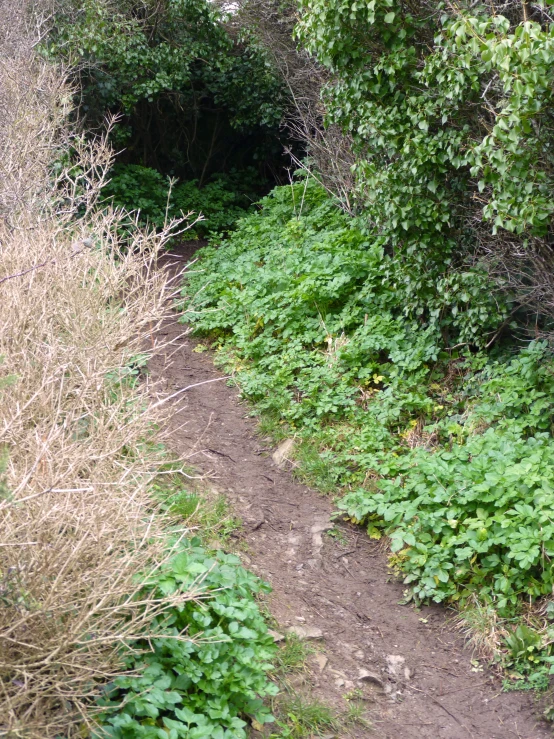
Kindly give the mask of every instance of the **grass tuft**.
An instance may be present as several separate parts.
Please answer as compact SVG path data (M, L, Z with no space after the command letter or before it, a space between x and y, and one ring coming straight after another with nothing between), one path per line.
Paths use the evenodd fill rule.
M280 646L275 659L275 673L278 678L284 678L288 675L300 672L305 672L307 669L307 661L310 655L314 653L314 648L295 634L286 634L284 643Z
M282 732L271 735L270 739L308 739L309 737L320 736L325 733L334 732L339 728L339 723L332 709L320 700L303 696L297 693L281 700L279 706L279 724Z

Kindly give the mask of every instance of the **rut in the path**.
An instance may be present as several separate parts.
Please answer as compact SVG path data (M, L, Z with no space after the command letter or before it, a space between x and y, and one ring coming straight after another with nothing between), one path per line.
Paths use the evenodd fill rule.
M333 510L332 501L294 481L290 472L277 468L265 443L256 435L256 426L237 397L237 391L220 381L197 386L184 394L188 405L174 416L173 447L203 473L211 473L214 487L226 494L244 523L244 537L248 546L245 565L270 582L274 590L269 605L282 629L297 626L322 631L321 648L328 659L314 663L310 689L321 699L344 708L343 696L354 690L363 692L374 729L354 728L348 736L388 739L540 739L553 736L548 726L537 718L530 695L502 692L498 680L473 662L471 652L464 648L459 634L446 623L446 609L429 607L419 610L399 604L403 591L387 569L386 555L358 529L343 527L344 537L336 541L325 534ZM167 393L219 376L209 353L193 353L194 343L175 319L163 327L164 339L176 340L169 360L157 359L150 368L154 376L163 380Z

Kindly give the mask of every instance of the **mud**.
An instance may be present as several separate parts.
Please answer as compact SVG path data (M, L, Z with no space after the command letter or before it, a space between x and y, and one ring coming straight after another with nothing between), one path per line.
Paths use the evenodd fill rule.
M451 622L445 608L400 605L403 589L390 573L383 549L358 529L341 524L339 539L330 536L333 501L295 481L286 458L278 468L267 440L260 438L247 406L239 401L237 390L222 381L208 382L223 375L213 364L211 353L193 353L195 342L175 318L163 328L163 338L175 341L172 350L152 363L151 373L160 380L167 395L189 385L197 385L181 395L173 420L172 446L210 480L211 486L225 494L244 524L241 534L246 545L244 564L273 585L269 606L282 631L292 627L323 636L312 641L321 652L315 656L305 689L341 709L345 706L344 696L356 691L363 696L372 728L354 727L339 736L376 737L383 739L540 739L553 736L549 726L538 719L531 694L501 692L500 680L478 663ZM183 259L190 257L196 245L186 245L172 262L182 268Z

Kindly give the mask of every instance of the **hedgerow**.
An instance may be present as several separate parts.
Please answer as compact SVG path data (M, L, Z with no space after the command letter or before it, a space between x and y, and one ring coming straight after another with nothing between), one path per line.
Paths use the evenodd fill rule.
M164 433L172 409L156 400L155 383L140 370L167 344L154 338L172 310L167 301L172 279L157 263L178 222L169 220L165 228L124 230L126 215L97 205L114 158L106 134L86 137L70 122L72 92L60 69L36 55L44 33L41 18L31 15L35 3L0 1L0 11L5 21L0 27L0 161L0 465L0 735L30 739L74 738L107 733L98 726L99 714L113 736L244 737L244 717L268 718L259 698L276 690L265 678L273 648L255 599L267 587L241 568L238 559L180 543L184 518L191 518L180 490L172 500L160 502L159 479L168 462ZM162 718L178 723L177 710L188 716L179 730L162 731ZM165 691L168 678L180 672L190 677L173 685L173 695ZM160 726L151 723L157 701L175 713L160 712ZM98 706L98 696L108 699L118 693L117 704Z
M312 183L299 183L263 202L264 212L244 219L232 239L205 254L184 292L193 298L192 324L213 337L246 396L278 426L295 437L302 473L325 488L343 490L339 508L375 536L390 536L393 563L417 600L446 601L491 610L502 623L506 663L526 672L539 662L544 677L553 639L550 605L532 605L552 596L554 539L552 512L553 448L550 398L553 363L550 345L537 339L551 335L551 253L553 166L553 24L548 3L504 3L501 13L493 3L402 4L394 1L301 0L297 38L325 69L325 83L311 128L322 116L334 142L342 134L338 155L324 145L325 154L342 178L336 190L353 219L345 217ZM333 177L322 179L333 190Z

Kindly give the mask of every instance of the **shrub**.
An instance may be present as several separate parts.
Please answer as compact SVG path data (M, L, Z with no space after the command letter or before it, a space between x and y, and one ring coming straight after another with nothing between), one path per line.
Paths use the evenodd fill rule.
M381 234L390 249L409 255L420 274L435 265L459 264L468 254L487 253L503 278L509 277L523 299L551 319L550 300L553 289L547 277L539 272L542 262L550 263L549 233L553 222L554 159L551 121L553 110L554 28L547 2L535 3L530 11L525 3L506 2L500 10L494 2L441 4L422 2L407 7L398 0L377 0L368 4L336 0L302 0L297 31L307 50L327 69L329 80L323 91L326 126L338 127L353 145L355 185L350 197L369 224Z
M129 250L123 249L117 234L120 218L112 212L94 210L99 188L113 157L104 139L88 142L67 127L70 92L58 70L34 57L34 40L10 23L20 11L23 25L28 6L0 3L5 22L0 29L0 156L3 162L0 183L0 468L0 734L28 739L81 735L91 723L88 709L97 694L97 685L122 669L121 642L146 627L165 608L187 599L187 593L136 599L142 585L135 580L137 571L153 572L168 558L163 517L155 517L148 489L161 459L154 425L166 417L162 405L153 410L148 385L124 381L143 348L144 337L155 330L167 312L166 275L156 268L157 255L168 237L166 231L155 237L136 230ZM78 165L69 169L52 165L70 148Z
M375 423L393 426L403 422L403 416L433 407L423 384L449 342L483 344L505 319L507 306L488 290L486 276L476 267L463 273L409 274L404 263L385 254L380 238L368 235L336 207L321 188L309 181L275 189L262 203L263 210L240 222L237 232L219 248L204 249L200 268L192 270L185 293L194 296L195 315L188 318L194 326L224 338L253 367L241 366L241 387L266 410L278 412L295 425L318 423L324 419L336 420L357 414L361 389L370 394L384 387L378 408L366 412L366 417L375 413ZM427 295L425 305L412 297L415 289Z
M287 97L285 87L274 70L270 57L260 46L252 33L231 29L227 12L209 0L175 0L159 3L143 3L140 8L131 0L66 0L56 3L49 33L41 44L42 54L69 65L79 88L82 111L91 129L99 126L108 111L121 114L114 132L114 148L125 150L130 161L177 173L179 177L198 179L203 187L213 173L244 167L245 162L257 163L265 158L279 159L280 149L276 143Z

